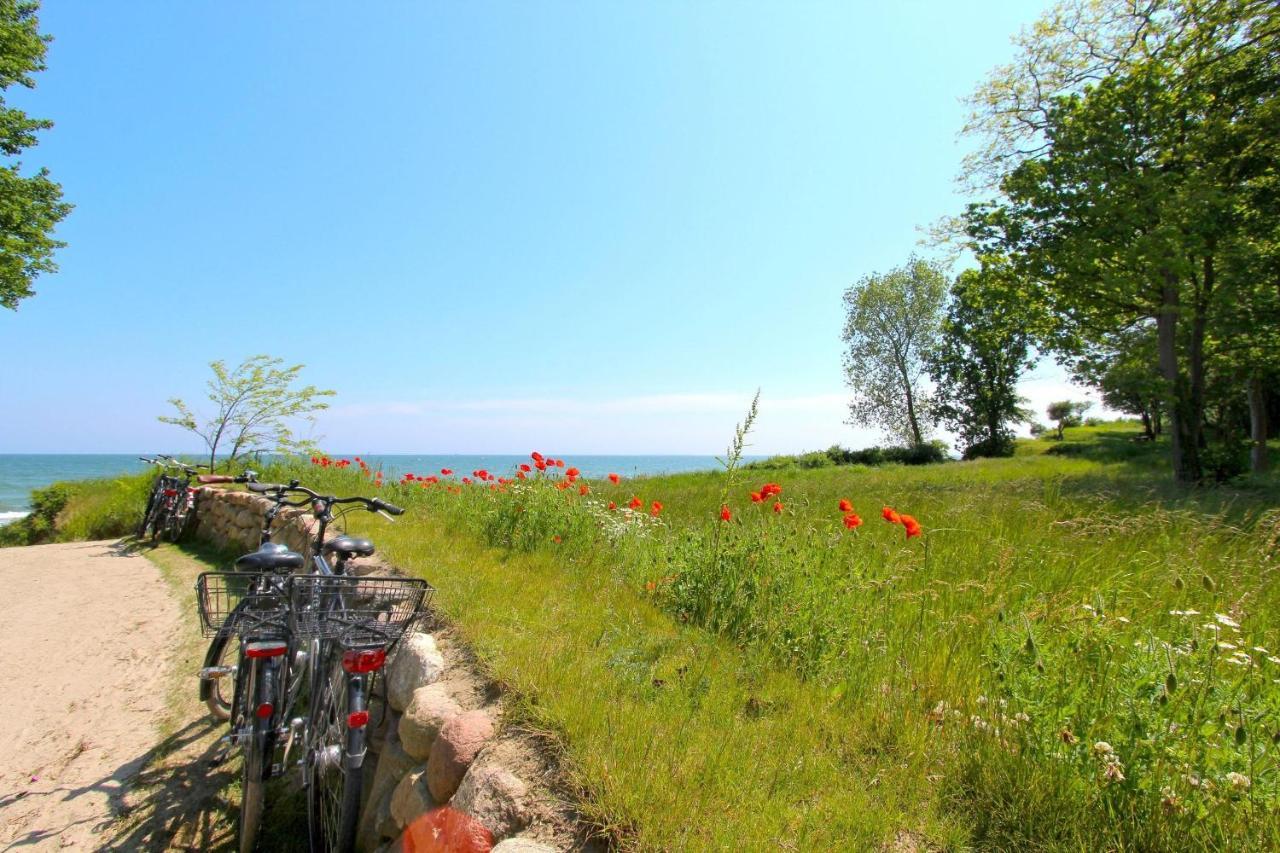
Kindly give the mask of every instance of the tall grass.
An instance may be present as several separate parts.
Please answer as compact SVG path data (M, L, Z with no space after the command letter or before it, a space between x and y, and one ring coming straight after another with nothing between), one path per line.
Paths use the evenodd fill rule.
M30 545L43 543L107 539L125 535L133 531L140 522L146 499L155 478L154 472L142 472L137 474L94 480L56 483L32 493L32 514L0 528L0 546Z
M499 676L518 682L539 702L534 717L563 733L604 823L621 820L644 844L679 847L681 822L718 809L775 840L872 838L893 832L884 819L844 818L816 831L808 819L850 802L828 790L846 774L859 773L861 805L890 810L899 825L940 841L992 847L1137 848L1280 845L1280 770L1275 759L1280 730L1280 600L1273 582L1280 529L1275 480L1188 492L1173 486L1156 462L1162 449L1136 444L1130 427L1075 430L1066 442L1028 443L1015 458L930 467L830 468L779 475L781 512L749 496L761 486L710 473L566 486L565 467L508 482L398 482L378 487L420 521L385 534L396 558L440 579L441 600L463 623L482 626ZM652 767L684 768L687 760L722 768L728 788L678 804L655 787ZM770 733L792 748L817 750L790 770L757 754L769 739L723 736L725 725L754 726L763 719L777 726L819 725L810 735ZM279 472L334 491L374 490L371 474L304 464ZM683 748L714 753L678 759L651 742L645 764L617 740L678 732ZM747 820L741 789L760 782L763 767L780 802ZM473 551L470 566L425 551L421 544L470 541L498 549ZM602 737L600 720L617 710L618 690L650 715L613 718L614 739ZM885 505L916 516L925 528L918 539L879 517ZM850 499L866 523L852 531L843 526L839 500ZM597 696L564 671L578 666ZM682 819L654 815L658 808L686 810ZM787 796L807 802L799 823ZM698 833L712 847L729 837Z

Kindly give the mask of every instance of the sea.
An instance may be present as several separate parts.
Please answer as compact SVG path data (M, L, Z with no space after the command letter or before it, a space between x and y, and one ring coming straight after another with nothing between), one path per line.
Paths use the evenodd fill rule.
M0 526L24 516L30 511L30 492L58 481L105 478L138 472L147 467L135 454L0 454ZM359 454L373 469L382 469L389 480L410 472L426 476L448 467L463 477L480 468L499 475L512 472L518 464L529 460L525 455L453 455ZM682 455L579 455L563 454L563 458L589 478L601 478L612 472L631 477L718 469L720 464L714 456ZM330 454L332 458L352 458L355 454Z

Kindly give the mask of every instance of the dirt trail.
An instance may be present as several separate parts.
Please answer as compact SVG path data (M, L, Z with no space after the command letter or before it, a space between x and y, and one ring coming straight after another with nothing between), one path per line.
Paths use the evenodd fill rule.
M148 762L158 741L177 638L182 635L183 612L156 564L142 556L129 554L114 542L93 542L11 548L0 551L0 850L94 849L108 843L128 784Z

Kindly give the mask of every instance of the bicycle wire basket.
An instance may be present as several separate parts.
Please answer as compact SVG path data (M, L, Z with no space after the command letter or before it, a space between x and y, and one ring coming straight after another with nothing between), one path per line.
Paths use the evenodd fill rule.
M264 589L265 576L256 572L205 572L198 576L196 585L197 603L203 635L207 637L236 633L241 635L256 634L281 635L288 629L288 606L287 589Z
M290 627L296 639L337 639L344 647L387 646L395 642L412 622L422 613L434 590L425 580L393 577L326 575L294 575L289 580L290 606Z

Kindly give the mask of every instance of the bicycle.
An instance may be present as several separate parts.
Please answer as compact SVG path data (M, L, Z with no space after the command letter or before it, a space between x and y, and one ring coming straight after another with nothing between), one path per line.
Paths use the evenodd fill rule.
M309 558L312 574L292 575L309 561L301 555L269 543L236 561L237 572L202 573L196 587L205 630L224 642L235 632L240 643L230 713L231 741L244 749L244 779L240 826L241 851L251 850L263 809L265 781L288 766L293 746L301 740L303 784L307 791L309 833L312 851L347 851L353 849L361 792L369 689L389 650L419 613L432 588L420 579L350 576L345 573L349 560L375 552L371 541L345 535L324 541L336 504L398 516L403 510L376 498L324 496L291 482L288 486L249 483L251 491L274 494L274 508L309 505L319 523ZM307 717L292 715L302 695L307 695Z
M209 467L204 465L192 466L166 455L158 455L154 458L138 457L143 461L161 467L161 473L153 485L141 522L136 532L137 539L150 538L153 543L163 539L173 542L179 541L185 532L194 510L194 492L190 487L191 478L197 478L201 483L224 482L229 481L222 475L200 474L199 469ZM169 473L171 468L182 472L182 476Z

